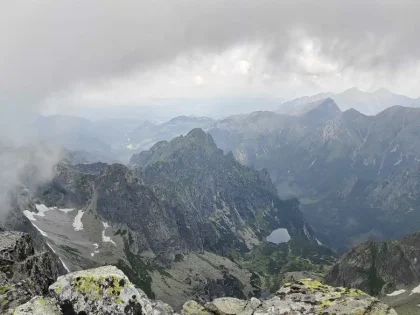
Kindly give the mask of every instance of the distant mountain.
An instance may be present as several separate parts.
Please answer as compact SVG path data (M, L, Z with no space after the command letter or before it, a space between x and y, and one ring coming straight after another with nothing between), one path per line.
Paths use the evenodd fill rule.
M311 96L306 96L294 99L295 100L287 101L280 105L276 112L281 114L292 115L296 115L300 113L308 104L327 99L328 98L333 96L335 94L331 93L321 93Z
M137 152L148 149L157 142L165 140L167 141L182 134L188 133L191 129L198 128L206 129L214 123L213 119L206 117L178 116L166 122L158 124L158 123L145 122L129 133L128 134L128 143L127 147L133 152Z
M321 241L339 249L344 249L372 236L379 239L395 238L417 230L420 225L420 197L418 193L420 186L418 172L420 168L420 147L417 140L420 135L420 109L395 106L389 108L375 116L367 116L353 109L340 112L330 99L323 102L315 102L305 107L312 109L294 116L265 112L227 118L209 130L218 145L225 151L231 151L237 160L246 165L252 165L258 169L266 168L282 197L296 196L300 199L305 216L318 234Z
M149 148L158 141L169 140L179 135L188 133L192 128L202 128L206 129L214 123L213 119L205 117L179 116L163 123L155 123L133 119L111 119L92 121L78 117L58 115L40 116L31 126L34 139L48 142L58 146L63 147L73 155L74 159L80 162L95 162L99 161L111 163L121 162L126 164L133 153Z
M328 93L323 93L308 97L298 98L284 103L278 108L277 112L279 113L293 115L299 114L306 105L313 102L328 98L329 97L333 99L342 111L352 108L366 115L375 115L384 110L390 107L397 105L411 107L420 107L420 99L415 99L393 93L383 88L382 88L370 93L361 91L356 88L352 88L338 94Z
M114 162L118 160L118 154L107 140L105 134L92 122L84 118L69 116L56 115L52 116L41 116L35 121L31 127L33 130L34 136L37 140L44 141L51 143L59 147L63 147L69 151L78 152L86 152L89 158L109 162Z

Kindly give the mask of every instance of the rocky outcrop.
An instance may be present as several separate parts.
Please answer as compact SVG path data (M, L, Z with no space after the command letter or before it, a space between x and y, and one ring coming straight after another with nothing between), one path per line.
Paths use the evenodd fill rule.
M36 253L31 239L28 234L18 232L0 231L0 313L7 309L11 308L30 300L33 296L46 294L49 286L56 280L59 274L63 272L63 268L57 257L53 254L47 251Z
M115 267L106 266L99 268L72 273L61 277L49 288L50 295L46 297L36 297L15 309L14 314L24 315L51 314L55 315L80 314L97 314L166 315L177 314L170 306L158 301L149 300L142 291L135 288L126 276ZM216 299L203 305L193 301L186 302L181 311L181 315L275 315L334 314L397 315L395 311L383 303L359 290L329 287L309 278L291 283L286 283L272 298L262 301L255 298L248 300L242 300L228 297Z
M360 244L356 246L342 257L338 262L325 277L325 282L331 285L351 287L361 289L373 295L377 295L390 293L398 289L416 286L420 283L420 233L416 233L405 237L398 241L377 242L371 241Z
M102 314L106 315L119 314L142 314L151 313L154 308L162 306L151 302L142 291L138 291L125 275L122 271L112 266L108 266L99 268L71 273L61 277L49 288L50 296L54 298L60 306L63 312L79 314L83 312L87 314Z
M184 312L188 314L199 314L194 312L188 313L191 309L204 311L208 312L203 314L232 315L234 314L243 315L296 314L294 315L315 314L364 314L368 315L381 314L397 315L395 311L386 305L359 290L341 288L334 288L311 279L304 279L291 283L286 283L276 294L276 296L262 302L254 297L247 301L231 298L221 298L206 304L202 310L195 304L188 304L184 305Z

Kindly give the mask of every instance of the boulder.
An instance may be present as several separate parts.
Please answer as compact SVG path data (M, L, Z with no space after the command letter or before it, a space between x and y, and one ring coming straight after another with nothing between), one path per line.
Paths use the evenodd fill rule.
M113 266L107 266L98 268L74 272L58 278L57 282L50 286L49 291L51 296L57 300L64 314L68 312L71 314L101 314L105 315L120 314L141 315L148 314L152 314L153 307L152 302L148 299L144 293L136 289L123 272ZM169 313L161 307L162 314Z

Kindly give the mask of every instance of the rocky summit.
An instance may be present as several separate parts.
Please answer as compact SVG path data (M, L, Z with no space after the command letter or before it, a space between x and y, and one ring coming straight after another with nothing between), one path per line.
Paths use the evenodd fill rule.
M31 238L28 234L18 232L0 231L0 276L1 283L0 290L1 314L28 315L88 315L93 314L168 315L173 314L194 315L233 315L296 314L396 314L394 310L372 297L357 289L334 288L312 279L305 279L287 283L273 296L264 301L251 296L248 300L229 297L216 298L209 302L187 301L177 311L167 304L150 298L140 289L134 285L122 271L114 266L106 266L73 272L60 276L62 268L55 255L48 252L38 253L34 251Z
M162 315L179 314L168 305L162 302L148 299L142 291L136 288L120 270L110 265L98 268L76 272L59 277L57 281L49 287L49 294L43 297L37 296L26 303L15 308L13 314L19 315L40 314L66 315L71 314L99 314ZM245 300L228 297L216 299L203 305L195 301L187 301L179 312L184 315L271 315L336 314L397 315L393 309L359 290L331 287L311 279L304 279L291 283L286 283L272 298L262 301L256 298Z

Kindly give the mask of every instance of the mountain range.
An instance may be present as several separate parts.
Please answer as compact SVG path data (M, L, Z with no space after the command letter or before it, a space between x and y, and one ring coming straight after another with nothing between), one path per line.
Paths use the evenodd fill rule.
M129 165L99 163L89 164L72 164L61 162L56 166L53 180L45 182L37 191L20 199L19 205L30 224L40 233L46 244L61 258L66 269L72 271L112 264L124 271L134 284L141 288L151 297L158 297L178 308L187 300L193 298L204 302L225 295L243 298L271 293L279 288L281 275L288 271L303 270L322 272L335 261L335 253L318 243L311 228L305 221L297 200L281 200L267 172L254 170L237 162L231 153L225 154L216 145L211 135L200 129L193 129L187 135L156 143L150 150L133 155ZM14 219L8 228L18 227L22 231L22 220Z
M159 298L180 310L185 300L194 299L203 304L221 296L232 296L242 299L271 296L283 284L305 277L320 279L331 285L358 288L380 297L398 310L415 310L419 280L418 259L418 234L406 235L417 232L420 225L420 146L417 140L420 135L420 108L383 105L408 100L403 97L391 97L384 89L368 95L379 102L373 108L388 107L374 115L366 115L353 108L345 109L345 101L354 102L355 95L365 100L365 93L353 90L339 95L323 94L289 103L291 111L287 113L264 111L235 115L216 121L210 118L181 116L164 123L139 122L131 120L91 121L75 117L60 116L40 117L34 124L36 138L66 148L50 179L33 161L27 165L11 195L13 209L2 224L4 228L27 232L32 236L35 248L50 253L55 268L69 272L109 264L119 268L151 298ZM33 154L21 148L18 154L31 162ZM114 163L130 157L126 165ZM292 289L300 290L301 284Z
M393 93L384 88L379 89L373 92L363 92L356 88L352 88L338 94L330 93L323 93L311 96L301 97L281 104L277 111L280 114L299 115L307 104L329 98L333 99L342 111L344 111L352 108L366 115L375 115L389 107L397 105L409 107L420 107L420 98L415 99L406 96Z
M417 231L419 224L418 191L419 183L418 172L420 157L420 149L418 145L420 109L394 106L374 116L367 116L353 109L342 112L331 98L308 105L305 112L299 115L287 115L268 112L256 112L248 115L231 117L219 122L209 131L213 136L217 144L225 151L231 150L237 160L246 165L252 165L257 169L266 168L282 197L294 196L300 199L305 216L318 234L320 240L337 249L342 250L372 236L379 239L390 238L397 238L403 234Z

